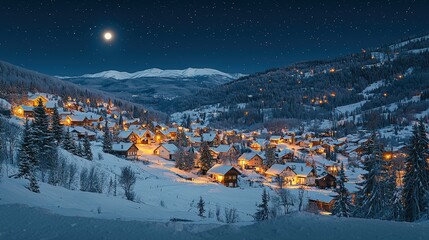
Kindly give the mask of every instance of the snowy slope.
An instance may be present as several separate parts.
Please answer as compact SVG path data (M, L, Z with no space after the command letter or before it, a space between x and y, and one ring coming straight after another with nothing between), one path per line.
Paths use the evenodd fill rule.
M244 74L230 74L222 72L218 70L207 68L189 68L182 70L164 70L156 68L149 69L132 73L115 71L115 70L104 71L99 73L89 74L85 74L81 76L69 76L59 77L64 79L71 78L111 78L119 80L131 79L142 78L154 78L152 77L161 78L191 78L205 76L220 76L229 79L236 79L240 77L245 76Z
M241 227L233 226L226 226L218 227L179 223L171 223L165 224L134 221L106 220L78 217L68 217L51 214L38 208L30 208L19 205L0 205L0 239L63 239L130 239L168 239L185 240L202 239L206 240L223 239L244 239L248 240L257 239L268 239L272 240L281 239L325 239L334 240L345 239L349 240L376 239L402 240L407 239L426 239L429 231L429 226L428 222L416 223L390 222L386 221L362 219L348 219L314 215L302 213Z

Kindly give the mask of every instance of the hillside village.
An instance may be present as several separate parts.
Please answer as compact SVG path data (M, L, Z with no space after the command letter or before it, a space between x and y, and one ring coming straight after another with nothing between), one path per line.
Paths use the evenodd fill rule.
M160 164L160 161L173 163L165 165L172 172L187 182L198 184L212 182L231 188L239 189L245 186L264 186L274 189L289 189L307 192L307 209L321 213L328 214L332 211L340 166L343 165L346 178L345 186L352 194L357 191L358 183L362 181L361 174L365 173L360 159L371 136L371 132L363 131L340 138L333 137L331 131L319 133L311 132L304 129L287 129L287 125L277 134L264 129L252 131L242 131L234 129L213 129L206 126L200 118L193 120L188 116L177 122L163 123L130 117L130 113L123 111L109 102L97 104L97 107L88 107L88 103L76 102L73 98L63 99L54 95L43 93L29 93L27 101L23 105L3 104L11 114L11 121L23 125L26 119L30 121L34 118L34 109L42 105L48 115L58 114L66 136L71 136L75 145L79 145L78 151L63 147L73 153L85 158L85 154L80 154L82 144L89 140L93 146L103 144L103 151L117 156L126 161L139 161L149 164ZM402 185L404 159L407 155L405 146L386 147L383 151L383 160L393 162L395 166L397 186ZM110 137L111 145L105 149L106 136ZM90 160L96 156L92 152Z

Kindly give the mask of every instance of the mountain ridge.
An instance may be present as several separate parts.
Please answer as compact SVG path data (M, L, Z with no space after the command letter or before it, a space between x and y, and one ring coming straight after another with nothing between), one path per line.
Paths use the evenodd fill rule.
M129 72L113 70L109 70L91 74L84 74L80 76L56 76L61 79L80 78L110 78L118 80L124 80L142 78L153 78L157 77L164 78L188 78L203 77L218 76L223 77L227 79L237 79L248 75L240 73L226 73L215 69L207 68L187 68L182 70L168 69L165 70L157 68L148 69L131 73Z

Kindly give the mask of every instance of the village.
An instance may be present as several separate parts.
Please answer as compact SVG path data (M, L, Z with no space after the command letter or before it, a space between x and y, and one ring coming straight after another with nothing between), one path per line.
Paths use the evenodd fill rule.
M316 133L284 128L280 134L275 134L265 129L253 131L211 129L198 118L184 118L183 122L175 122L167 124L130 117L129 113L122 111L111 103L102 103L96 108L87 108L87 103L77 102L71 98L64 100L57 96L41 93L29 93L27 102L22 105L10 106L12 115L19 119L33 119L33 109L41 102L49 115L57 108L65 131L70 133L75 141L89 140L94 144L103 141L103 134L110 133L113 141L110 153L129 161L141 161L153 164L160 164L160 162L171 162L169 170L175 173L185 181L198 183L205 182L214 182L230 188L240 188L243 184L251 186L266 186L273 189L284 188L299 190L306 189L309 207L321 213L331 213L334 202L333 197L340 165L343 164L347 178L346 187L352 194L357 191L357 183L361 181L361 176L364 172L361 168L360 157L363 151L362 147L368 140L370 133L364 131L341 138L333 138L330 132ZM397 147L383 153L383 158L388 161L402 162L406 155L404 147ZM185 154L191 156L190 167L182 168L178 161ZM205 164L201 161L204 147L210 154L210 162ZM397 184L401 186L403 171L397 170Z

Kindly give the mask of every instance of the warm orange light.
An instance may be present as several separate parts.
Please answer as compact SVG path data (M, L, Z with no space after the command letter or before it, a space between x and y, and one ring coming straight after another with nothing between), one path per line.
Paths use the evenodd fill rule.
M386 93L384 93L383 96L386 97L389 95Z
M328 71L331 73L335 72L336 70L333 68L332 68Z

